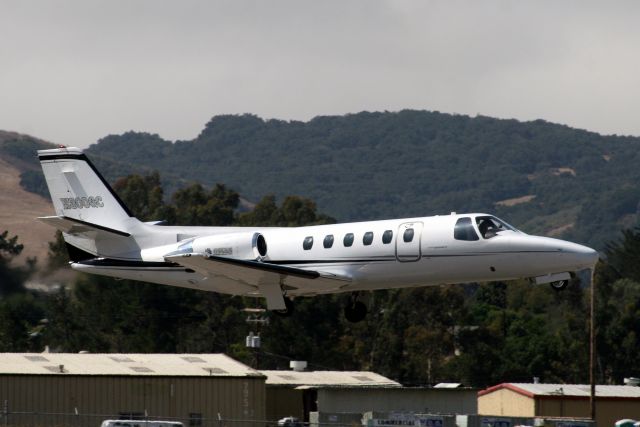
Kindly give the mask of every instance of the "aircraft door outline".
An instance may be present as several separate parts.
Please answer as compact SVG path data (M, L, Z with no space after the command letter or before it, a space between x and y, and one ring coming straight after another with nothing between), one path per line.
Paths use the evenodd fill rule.
M423 222L407 222L399 225L398 230L398 234L396 240L396 259L400 262L413 262L418 261L421 257L421 242L423 226Z

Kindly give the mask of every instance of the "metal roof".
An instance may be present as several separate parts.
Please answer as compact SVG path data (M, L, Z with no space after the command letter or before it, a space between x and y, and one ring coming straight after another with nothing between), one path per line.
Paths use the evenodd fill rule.
M139 376L205 376L228 377L246 377L263 376L261 373L223 354L137 354L107 353L103 354L91 353L0 353L0 374L19 374L34 375L43 374Z
M524 383L504 383L481 391L477 394L480 396L505 388L530 397L535 397L542 396L552 398L570 397L577 398L588 398L590 395L590 386L577 384L558 384ZM640 387L617 385L596 385L596 396L603 398L611 398L640 399Z
M261 370L260 372L268 377L265 384L275 386L301 386L305 388L331 387L401 387L401 384L376 373L365 371L298 371L276 370Z

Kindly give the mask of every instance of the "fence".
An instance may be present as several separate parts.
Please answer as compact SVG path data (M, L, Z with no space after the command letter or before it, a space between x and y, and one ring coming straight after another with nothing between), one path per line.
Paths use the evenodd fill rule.
M129 416L121 414L88 414L76 412L72 413L62 413L30 411L9 411L5 409L0 414L0 427L100 427L104 420L136 420L140 425L132 423L128 426L123 425L122 427L160 427L153 421L166 421L180 423L185 427L278 427L278 420L251 420L227 419L220 415L213 417L203 417L198 414L192 414L187 418L180 418L146 414L130 414ZM313 427L354 427L354 424L342 424L334 422L330 423L314 423ZM283 427L308 427L310 423L288 423Z

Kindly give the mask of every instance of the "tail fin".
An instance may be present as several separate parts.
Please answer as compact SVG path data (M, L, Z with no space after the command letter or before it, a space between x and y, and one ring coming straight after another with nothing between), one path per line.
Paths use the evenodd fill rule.
M126 233L135 220L132 214L81 150L74 147L37 151L57 216L73 221Z
M61 230L67 245L72 247L74 251L81 251L84 257L88 255L126 259L139 257L139 248L133 235L139 228L141 223L137 220L80 149L71 147L48 150L39 150L38 154L55 210L56 216L39 218L40 220ZM70 251L72 261L76 260Z

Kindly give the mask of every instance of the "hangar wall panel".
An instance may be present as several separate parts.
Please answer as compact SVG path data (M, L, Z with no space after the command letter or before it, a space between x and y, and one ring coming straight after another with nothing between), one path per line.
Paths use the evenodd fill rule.
M266 420L274 421L285 417L292 416L302 420L304 420L303 391L289 388L276 388L270 387L267 389L266 400Z
M596 401L596 421L598 426L612 426L618 420L623 418L640 419L640 401L623 399L618 400L610 399L602 399ZM536 415L543 416L574 417L590 417L590 405L588 399L554 398L538 398L539 402L539 409Z
M477 414L477 391L472 389L437 389L383 388L353 389L328 388L318 390L318 411L330 413L355 412L364 412L373 410L381 412L404 411L427 413L431 412Z
M478 414L485 415L497 415L521 417L533 417L535 414L535 399L525 396L508 389L500 389L477 397L478 407Z
M7 403L7 408L11 414L18 412L34 412L54 414L73 414L77 411L80 415L75 417L77 425L79 418L95 414L96 422L79 422L83 425L98 425L102 419L119 416L124 413L146 414L150 417L179 418L188 422L189 413L199 413L205 418L217 419L219 413L224 419L249 420L265 420L265 380L261 377L206 377L82 376L62 375L0 375L0 404ZM69 424L68 416L22 415L9 415L8 425L46 425Z

